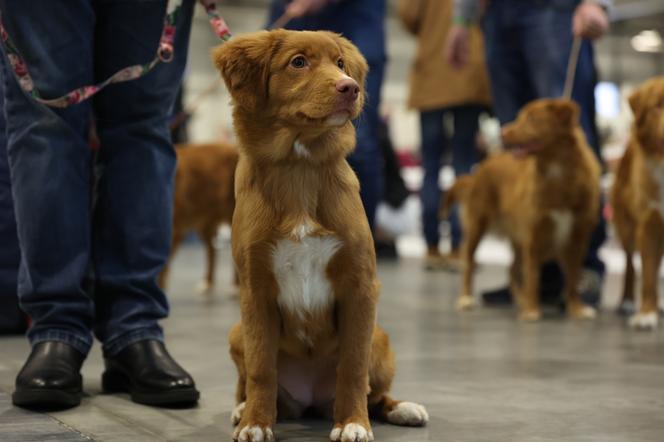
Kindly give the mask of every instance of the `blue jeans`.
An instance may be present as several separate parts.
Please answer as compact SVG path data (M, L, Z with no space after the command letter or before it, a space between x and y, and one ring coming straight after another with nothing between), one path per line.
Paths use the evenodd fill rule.
M544 2L528 0L493 0L489 4L483 23L488 68L491 81L495 114L502 125L514 120L519 110L528 102L537 98L562 96L568 61L573 39L571 26L574 10L581 0L551 0ZM579 105L581 110L581 123L589 144L599 158L600 149L595 120L595 107L594 90L597 81L592 44L584 40L579 56L572 97ZM606 237L606 223L600 215L600 222L593 233L585 263L585 267L604 275L605 267L597 254Z
M18 288L21 306L33 320L28 336L32 344L50 339L65 342L86 355L92 344L92 331L102 343L105 354L112 355L140 339L164 339L158 321L168 315L168 303L156 280L169 252L175 155L169 136L168 120L184 68L194 1L186 1L179 19L173 62L159 65L143 79L112 85L91 100L63 109L50 109L36 102L21 90L14 75L5 75L5 96L8 136L8 149L21 254ZM0 1L4 23L25 60L37 88L45 97L56 97L82 85L94 84L127 65L146 62L154 57L162 29L166 3L158 0L101 1L81 0L34 0L27 2ZM101 147L95 156L87 144L93 115Z
M471 172L471 167L480 160L481 156L476 146L475 137L478 131L479 117L484 108L478 105L466 105L455 107L424 111L420 113L421 135L421 152L424 171L424 179L421 191L421 198L423 206L422 220L427 247L437 247L440 240L438 211L440 206L441 192L439 185L439 177L443 153L451 147L452 151L452 165L457 177ZM460 247L462 233L456 209L450 216L451 235L452 249ZM454 123L454 131L451 137L446 133L443 121L445 115L452 115Z
M348 161L358 176L361 188L361 197L369 223L373 229L376 209L383 196L384 188L384 163L379 138L379 115L380 93L383 80L386 59L385 46L384 24L386 7L385 0L349 0L331 4L318 14L294 20L288 23L287 28L297 30L326 30L341 33L358 47L369 63L369 71L366 83L366 101L363 113L356 122L357 144L355 151L349 156ZM270 23L282 15L286 3L282 0L273 0L270 12Z

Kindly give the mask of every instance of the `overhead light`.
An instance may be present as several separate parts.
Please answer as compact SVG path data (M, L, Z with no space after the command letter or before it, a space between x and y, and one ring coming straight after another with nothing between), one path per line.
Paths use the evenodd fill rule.
M631 38L631 44L633 49L639 52L645 52L654 53L662 51L662 38L658 31L654 30L643 30L638 34Z

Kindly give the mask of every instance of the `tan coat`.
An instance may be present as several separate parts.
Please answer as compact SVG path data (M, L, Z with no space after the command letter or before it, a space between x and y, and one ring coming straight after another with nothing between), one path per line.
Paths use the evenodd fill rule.
M469 65L460 70L458 70L449 65L444 56L446 38L452 22L453 0L399 0L398 13L405 28L418 37L418 47L410 78L410 88L409 107L421 110L428 110L467 104L475 104L490 105L491 101L489 82L484 59L484 48L481 31L476 27L471 28L471 57Z

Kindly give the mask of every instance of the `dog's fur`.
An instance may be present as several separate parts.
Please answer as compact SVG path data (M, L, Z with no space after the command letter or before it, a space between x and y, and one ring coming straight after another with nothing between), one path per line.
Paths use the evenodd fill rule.
M233 415L236 441L274 440L272 429L278 411L279 417L299 417L308 408L333 417L335 422L330 438L334 441L372 441L369 412L398 425L424 425L429 417L422 405L392 400L388 395L395 369L394 358L386 333L376 325L376 305L379 293L372 237L359 196L359 182L344 157L355 147L355 131L351 121L361 113L367 64L355 46L341 36L327 32L300 32L277 30L238 37L214 50L213 58L232 96L234 121L241 152L236 179L237 202L232 227L233 254L239 273L242 322L230 331L231 355L240 373L236 396L238 405ZM351 84L357 98L349 102L338 88L342 81Z
M632 94L629 101L634 114L634 120L628 147L619 164L611 196L616 230L626 254L626 266L622 304L634 302L635 271L632 260L634 252L640 252L642 264L642 292L639 310L630 320L631 325L638 328L656 328L659 319L658 306L658 273L664 249L664 75L648 81Z
M205 277L198 289L205 294L213 290L215 281L216 251L214 243L220 224L230 224L235 206L234 181L239 154L236 147L223 143L210 143L206 144L176 145L177 163L175 182L172 245L168 262L160 277L160 286L165 287L170 265L180 243L188 232L195 231L203 242L206 248L207 262Z
M578 108L572 101L544 99L530 103L521 110L517 119L503 128L503 141L516 149L492 155L479 165L473 174L459 179L443 198L442 206L445 213L456 200L461 203L461 220L463 229L462 258L464 264L462 293L457 303L459 310L473 307L472 279L474 267L474 253L483 235L490 229L509 238L515 255L511 270L511 289L519 308L519 317L525 320L538 320L541 316L538 297L540 267L546 260L557 259L565 275L565 290L568 315L579 318L592 318L595 314L593 309L582 304L576 289L590 235L598 220L600 167L588 145L578 123Z

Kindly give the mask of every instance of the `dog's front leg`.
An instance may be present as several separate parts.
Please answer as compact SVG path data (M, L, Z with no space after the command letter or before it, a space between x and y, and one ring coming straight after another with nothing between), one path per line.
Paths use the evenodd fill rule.
M539 295L540 269L541 261L534 245L532 241L527 241L522 247L521 257L522 259L522 266L523 288L520 302L518 303L520 311L519 318L526 321L538 321L541 317L541 312L539 304Z
M630 326L641 329L653 329L657 327L659 321L658 302L658 272L664 252L664 239L661 234L664 229L664 224L659 214L652 210L643 220L639 226L637 234L639 251L641 255L642 265L642 290L641 303L638 311L630 320Z
M371 280L369 282L344 286L344 297L337 302L337 314L339 338L339 359L337 368L336 391L334 409L335 426L330 435L331 441L350 442L366 442L374 440L368 416L367 398L369 391L369 359L376 314L377 282Z
M273 278L257 278L253 274L251 280L241 286L241 307L246 373L246 404L240 421L234 433L234 440L242 442L271 442L275 440L272 429L276 418L278 382L277 375L277 361L280 327L280 318L276 302L277 285Z

